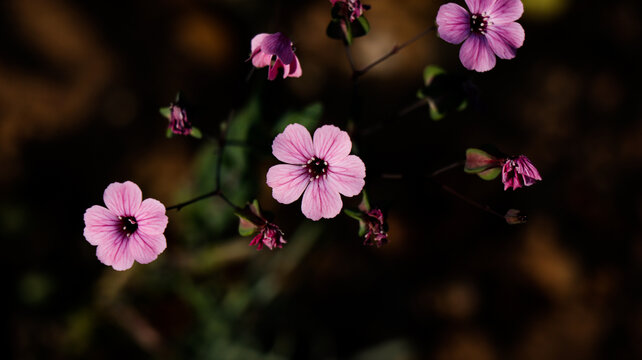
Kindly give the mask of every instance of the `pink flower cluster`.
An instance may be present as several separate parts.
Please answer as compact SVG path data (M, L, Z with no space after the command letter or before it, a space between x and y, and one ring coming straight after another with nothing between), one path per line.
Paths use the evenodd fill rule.
M333 218L340 212L343 205L340 194L349 197L359 194L365 185L365 166L361 159L354 155L349 155L352 147L352 143L347 133L332 125L326 125L317 129L312 138L306 128L299 124L290 124L273 141L272 149L275 157L286 164L272 165L267 174L267 183L272 189L272 195L280 203L289 204L297 200L303 194L301 208L304 215L313 220L318 220L322 218Z
M470 11L454 3L450 3L440 6L436 20L438 27L439 36L446 41L453 44L459 44L463 42L459 55L461 62L467 69L482 72L492 69L496 63L495 55L505 60L515 58L517 48L522 47L525 37L525 32L521 25L515 21L519 19L523 12L523 5L521 0L465 0Z
M119 271L129 269L135 261L144 264L152 262L166 247L166 240L163 234L168 222L165 206L157 200L153 199L142 200L142 193L139 187L133 182L127 181L123 183L111 183L104 192L103 200L107 207L95 205L86 210L84 217L85 226L84 235L87 241L92 245L97 246L96 255L101 262Z

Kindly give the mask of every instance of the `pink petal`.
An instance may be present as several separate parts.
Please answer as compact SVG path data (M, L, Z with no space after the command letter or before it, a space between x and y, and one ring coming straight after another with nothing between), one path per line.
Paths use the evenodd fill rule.
M118 183L116 182L111 184L105 189L103 198L107 208L117 215L122 216L133 216L137 211L140 206L142 199L142 192L136 184L130 181L126 181L125 183Z
M315 153L317 157L326 161L331 164L336 161L343 160L350 153L352 146L350 138L348 134L337 127L332 125L324 125L315 131L313 139Z
M285 204L289 204L297 200L301 195L309 183L309 176L305 169L298 165L281 164L270 167L266 176L267 180L267 185L273 189L272 194L273 198L279 202Z
M275 80L278 74L278 70L284 66L280 59L278 58L277 58L274 63L269 67L268 76L268 80Z
M259 48L264 41L266 37L270 36L270 34L266 33L260 33L253 37L251 41L251 52L254 53L257 48Z
M129 239L124 235L122 233L120 237L112 241L108 241L98 245L96 252L98 259L104 264L112 267L116 270L120 271L128 269L133 265L134 259L128 248L128 243Z
M289 65L284 66L284 78L287 77L294 77L299 78L302 74L302 70L298 59L295 55L294 61Z
M446 41L453 44L458 44L464 41L471 34L470 15L467 10L454 3L449 3L441 6L439 9L436 20L439 36Z
M267 54L259 50L259 52L255 54L251 57L252 63L256 68L260 68L271 65L271 62L273 55L269 54Z
M466 3L471 13L476 14L482 14L482 13L487 11L495 0L465 0Z
M321 178L310 183L303 196L301 208L304 215L310 219L315 221L321 218L333 218L338 215L342 207L342 203L339 192L333 188L325 179Z
M105 207L95 205L85 211L84 218L85 225L84 232L84 236L89 243L95 246L99 244L112 239L120 235L120 221L117 216Z
M138 223L138 231L143 232L148 235L157 234L162 234L165 230L168 222L168 218L166 215L166 210L164 205L157 200L149 198L143 201L138 211L134 216Z
M459 56L462 63L467 69L482 72L490 70L495 66L496 60L495 56L484 36L474 33L462 44Z
M148 235L136 230L129 238L128 249L133 259L142 264L146 264L151 262L156 259L158 255L166 249L166 240L163 234Z
M515 21L520 18L524 11L523 4L521 0L496 0L488 10L488 14L490 17L490 22L496 24L494 25L509 23Z
M284 65L289 65L293 61L295 56L292 48L292 44L289 38L278 32L277 33L269 35L262 40L261 47L265 53L277 55L276 56L281 59L281 60Z
M273 155L280 161L291 164L304 164L314 156L314 146L310 134L306 128L299 124L289 124L281 134L277 135L273 142L272 147Z
M365 166L362 160L358 157L354 155L349 155L344 159L337 162L333 162L329 167L327 180L331 183L333 188L343 195L350 197L359 194L363 188L365 184L364 178L366 174L365 171Z
M515 57L516 53L516 49L522 46L525 38L524 30L520 24L515 22L505 24L488 26L486 37L489 45L494 53L499 57L503 59L511 59Z

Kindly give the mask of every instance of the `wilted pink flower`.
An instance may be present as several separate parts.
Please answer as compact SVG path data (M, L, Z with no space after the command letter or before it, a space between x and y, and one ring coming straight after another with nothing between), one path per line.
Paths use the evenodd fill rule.
M436 20L438 27L439 36L446 41L453 44L458 44L464 42L460 50L459 58L466 69L482 72L490 70L495 66L496 60L495 55L503 59L511 59L515 57L517 48L523 45L525 34L521 24L514 22L520 18L523 12L523 3L519 0L465 0L470 12L455 3L444 4L440 7Z
M335 126L329 125L322 126L315 131L313 140L307 129L299 124L290 124L273 141L272 149L275 157L286 164L276 165L270 168L267 174L267 184L273 189L272 194L277 201L284 204L289 204L295 201L303 194L301 208L304 215L313 220L318 220L322 218L333 218L340 212L343 205L340 194L350 197L359 194L365 183L365 166L361 159L354 155L349 155L352 145L348 134Z
M99 260L106 265L112 266L116 270L125 270L130 268L135 260L142 264L151 263L156 257L166 249L166 240L163 234L168 222L165 206L160 202L154 199L148 199L142 200L142 193L139 187L133 182L127 181L123 183L112 183L105 189L103 197L106 207L95 205L86 210L84 217L85 224L84 235L88 242L97 247L96 253Z
M191 122L188 120L187 115L185 110L177 105L173 104L170 107L169 129L175 134L180 135L190 135L192 128Z
M340 3L342 7L340 10L340 15L348 17L350 22L354 22L358 18L367 10L371 7L368 5L363 5L360 0L329 0L333 6L337 3Z
M537 181L541 181L542 179L538 171L526 156L521 155L515 158L509 158L505 160L502 169L502 181L506 190L511 187L514 190L523 186L531 186Z
M375 208L365 214L362 221L365 221L367 226L367 231L365 237L364 245L375 245L378 247L385 245L388 241L388 235L384 228L384 221L383 214L381 210Z
M298 59L293 50L293 43L285 36L282 33L278 32L273 34L262 33L255 36L251 41L251 55L249 59L255 67L259 68L269 66L268 79L273 80L276 78L279 68L283 68L283 78L290 77L300 77L303 73ZM273 57L277 58L273 61Z
M257 250L261 250L264 245L268 247L271 251L275 248L281 248L286 243L283 232L281 231L279 227L272 223L266 221L263 226L258 227L258 232L249 244L249 246L257 246Z

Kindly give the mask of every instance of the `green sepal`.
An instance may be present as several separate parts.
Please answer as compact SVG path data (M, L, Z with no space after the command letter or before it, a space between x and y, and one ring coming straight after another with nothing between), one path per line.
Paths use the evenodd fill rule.
M365 236L368 230L367 225L364 221L359 221L359 229L358 236L361 237Z
M435 76L446 73L444 69L438 66L434 65L429 65L424 68L423 75L424 82L425 86L427 86L431 84Z
M500 167L496 167L477 173L477 174L481 179L486 180L488 181L493 180L499 176L501 172L501 168Z
M362 219L362 212L358 212L353 210L348 209L344 209L344 213L353 219L361 221Z
M169 120L171 116L171 106L167 107L165 107L159 108L159 113L164 117Z
M370 211L372 209L371 208L367 194L366 190L364 189L362 192L362 198L361 202L358 207L361 211L366 213Z
M497 166L496 158L484 151L476 148L468 148L466 151L466 161L464 169L465 172L468 173L476 174L488 171L492 167Z
M430 110L430 116L433 121L438 121L444 118L445 114L440 112L434 101L432 99L428 98L428 102Z
M168 138L168 139L173 137L174 135L172 129L168 127L166 130L166 138Z
M239 217L239 224L238 231L241 236L249 236L253 234L257 228L257 226L255 225L250 221L242 215L238 213L234 214Z
M195 138L200 139L202 138L202 133L199 128L193 127L191 129L190 135Z
M356 33L355 36L362 36L367 34L370 30L370 26L368 21L365 17L364 15L363 15L356 19L359 23L363 33L358 35Z

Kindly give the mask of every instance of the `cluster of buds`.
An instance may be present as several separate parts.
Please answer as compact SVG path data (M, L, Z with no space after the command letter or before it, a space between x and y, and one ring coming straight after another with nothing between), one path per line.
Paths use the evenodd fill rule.
M261 214L258 202L256 200L252 203L248 203L244 209L242 209L235 214L240 218L239 227L239 233L243 236L255 235L249 244L249 246L256 246L257 250L261 250L265 245L268 249L282 248L285 243L284 234L278 226L265 219Z
M332 6L331 15L332 18L327 28L326 32L329 37L343 40L347 45L351 44L353 38L365 35L369 32L370 26L364 14L371 6L363 4L360 0L329 0Z
M501 173L505 191L511 188L514 190L524 186L531 186L542 179L538 171L528 158L524 155L504 157L495 157L480 149L471 148L466 151L466 161L464 171L468 173L473 173L485 180L493 180Z
M348 209L344 209L344 213L353 218L359 221L359 236L365 239L363 243L365 245L380 247L388 243L388 235L383 213L380 208L371 208L365 190L363 192L363 197L357 211Z

